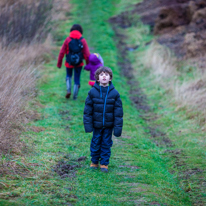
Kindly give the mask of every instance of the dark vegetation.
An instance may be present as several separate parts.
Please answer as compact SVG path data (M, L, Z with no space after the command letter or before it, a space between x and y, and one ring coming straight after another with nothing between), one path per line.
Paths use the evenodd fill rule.
M37 0L39 1L34 1L28 4L24 2L18 1L10 5L5 5L0 7L0 36L3 48L13 43L31 43L34 39L42 42L46 37L48 33L49 29L48 25L49 23L53 0Z
M202 0L166 0L162 1L158 0L154 0L150 1L146 0L144 2L136 5L134 12L141 16L143 23L150 25L151 29L155 35L161 35L158 39L160 43L165 45L172 49L179 58L201 57L205 55L206 41L206 31L205 33L206 25L206 1Z

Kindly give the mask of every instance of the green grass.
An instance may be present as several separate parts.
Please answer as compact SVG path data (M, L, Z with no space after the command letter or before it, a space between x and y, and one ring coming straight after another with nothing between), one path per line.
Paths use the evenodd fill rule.
M36 133L29 131L23 134L22 138L32 150L23 158L19 161L31 166L23 177L12 175L2 177L2 181L10 186L9 188L1 186L0 201L1 205L62 205L66 204L87 205L147 205L156 202L162 205L170 205L181 206L192 205L189 195L182 188L181 182L178 180L176 171L172 175L171 170L173 158L164 154L165 148L157 147L149 135L143 130L147 125L139 116L139 112L132 106L128 95L129 89L125 79L120 75L117 63L117 50L113 41L114 33L107 20L118 12L115 5L119 5L120 1L116 0L107 1L87 0L83 1L77 0L72 0L72 14L69 20L60 23L57 33L60 32L58 45L62 45L64 38L69 34L69 30L72 24L77 22L82 24L84 29L84 36L93 50L90 52L99 52L102 56L106 65L112 68L114 75L113 84L120 93L123 102L124 114L124 125L122 137L113 139L114 143L112 150L112 154L108 174L101 173L100 171L92 171L89 169L90 159L90 154L89 150L92 134L85 134L82 119L85 99L90 88L88 84L89 76L89 72L82 71L81 86L78 101L68 100L64 99L65 91L65 69L58 70L56 67L56 59L46 64L38 87L40 92L37 100L45 107L37 109L41 114L42 118L30 125L45 128L42 132ZM78 164L77 159L82 156L86 156L87 159L81 163L79 168L67 178L62 179L52 170L52 166L56 165L58 161L63 160L70 164ZM140 77L141 83L147 93L151 98L151 102L158 97L162 98L161 94L157 97L155 87L150 91L148 85L144 84L143 78ZM171 119L165 115L165 121ZM174 123L175 118L173 118L170 123ZM159 124L164 124L163 118ZM180 127L176 121L175 127ZM174 134L171 127L171 135ZM169 128L169 122L166 123Z

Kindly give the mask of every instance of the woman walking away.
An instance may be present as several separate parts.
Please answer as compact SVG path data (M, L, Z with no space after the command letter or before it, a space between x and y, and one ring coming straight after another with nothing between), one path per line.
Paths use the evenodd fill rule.
M66 68L66 81L67 91L66 98L70 98L71 92L72 83L72 79L73 69L74 71L74 78L73 99L77 99L78 93L78 91L80 87L80 77L83 64L84 66L83 59L87 60L86 61L86 64L90 63L89 62L89 58L90 54L88 46L86 40L82 37L83 31L82 27L78 24L74 24L71 28L70 31L70 35L67 37L62 46L59 54L58 59L57 68L61 68L63 59L65 54L66 54L66 60L65 64Z
M96 53L94 53L90 55L89 58L89 64L87 64L84 68L85 70L90 71L90 82L89 80L88 84L93 87L95 83L95 73L98 68L105 65L104 64L102 57L101 58L100 54Z

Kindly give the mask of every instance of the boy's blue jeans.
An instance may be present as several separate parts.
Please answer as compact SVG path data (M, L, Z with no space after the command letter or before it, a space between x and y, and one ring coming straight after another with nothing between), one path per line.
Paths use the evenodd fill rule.
M111 153L111 148L113 143L112 138L112 134L113 128L104 128L100 129L94 128L93 133L93 137L92 137L90 149L91 153L91 160L94 164L98 164L99 160L101 165L107 165L109 164L109 160Z
M74 71L74 81L76 85L80 85L80 78L82 67L78 67L74 68L66 68L66 79L71 78L73 73L73 69Z

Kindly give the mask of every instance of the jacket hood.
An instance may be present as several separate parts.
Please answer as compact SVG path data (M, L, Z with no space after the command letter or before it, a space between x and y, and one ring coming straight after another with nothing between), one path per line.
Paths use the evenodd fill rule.
M100 83L96 81L94 85L95 88L99 91L100 91ZM109 92L114 89L116 88L114 86L111 81L109 84Z
M77 30L72 30L74 31L70 32L70 37L76 39L80 39L82 36L82 34Z
M89 57L89 63L93 64L91 65L96 65L101 64L100 60L99 59L95 54L91 54Z

